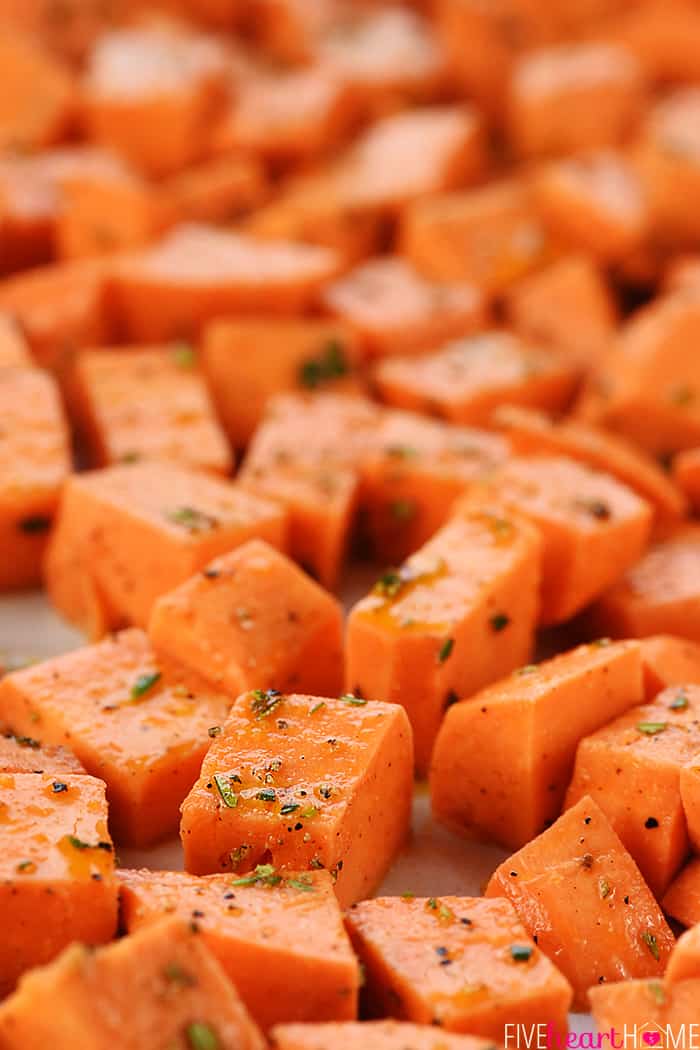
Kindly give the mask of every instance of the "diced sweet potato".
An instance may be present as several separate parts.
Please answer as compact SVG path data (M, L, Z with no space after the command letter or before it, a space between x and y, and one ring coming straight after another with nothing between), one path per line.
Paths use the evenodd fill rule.
M232 879L230 875L193 876L182 872L120 871L122 919L129 933L154 924L172 912L185 921L194 919L203 941L219 961L256 1023L265 1031L279 1022L349 1020L356 1018L360 970L348 940L330 874L322 871L280 875L271 867L262 874Z
M111 292L117 317L129 339L155 342L192 336L208 321L220 314L267 312L284 315L297 312L309 304L322 284L336 274L337 260L333 253L325 249L288 242L272 242L195 225L179 226L150 248L118 265L112 274Z
M566 457L514 457L481 486L484 495L530 518L539 528L543 537L543 584L540 616L543 623L563 622L585 607L641 557L646 547L652 521L651 507L628 488L610 476ZM472 497L467 497L463 503L468 505Z
M686 931L678 940L671 954L666 972L665 978L667 985L672 985L685 980L696 979L700 982L700 926L696 926Z
M29 348L16 323L8 316L0 315L0 368L13 367L29 367L32 363Z
M509 332L493 330L449 343L434 353L413 357L397 357L384 360L376 366L373 377L380 396L388 402L402 408L425 411L464 424L478 425L488 422L494 408L503 401L555 411L565 408L576 388L578 373L575 364L550 351L525 342Z
M696 513L700 507L700 447L679 453L673 462L673 477L687 497Z
M694 851L700 851L700 758L698 754L700 747L696 747L695 754L680 771L680 788L684 814L687 822L689 838ZM685 687L679 696L693 695L700 695L700 691L695 687Z
M700 858L692 858L674 880L661 901L664 912L684 925L689 927L700 923Z
M112 939L117 929L117 886L114 876L114 853L108 830L104 784L92 777L67 772L60 775L30 773L0 774L0 922L3 932L0 948L0 997L9 993L25 970L47 963L75 939L94 945Z
M353 607L348 623L346 685L359 695L400 703L405 707L414 731L416 764L419 774L426 775L433 746L445 709L459 698L468 696L531 659L537 613L540 570L540 540L537 531L526 521L504 513L500 507L475 505L470 511L452 520L398 570L390 570L380 577L370 594Z
M205 328L201 350L201 360L219 415L234 448L247 444L264 415L267 402L275 394L297 389L353 391L359 385L354 373L358 357L357 340L351 328L342 322L317 319L245 319L215 320Z
M79 943L70 947L51 965L34 971L23 980L15 995L0 1006L0 1038L5 1046L38 1050L49 1045L58 1050L99 1050L110 1045L126 1050L180 1048L231 1048L237 1050L263 1050L265 1042L220 966L192 925L171 917L94 953Z
M251 156L239 156L234 154L207 160L176 174L164 182L163 188L168 198L171 209L182 221L198 223L226 223L238 220L266 199L269 191L264 165Z
M662 82L681 80L696 80L699 74L700 20L697 9L693 3L679 2L670 5L663 0L649 0L641 5L631 4L621 18L615 20L610 27L621 43L636 55L649 77Z
M282 64L308 63L316 57L321 32L332 24L337 8L333 0L254 0L250 5L251 25L256 41L266 53Z
M331 1023L276 1026L271 1034L275 1050L326 1050L330 1046L342 1046L347 1050L419 1050L488 1050L490 1043L478 1036L460 1035L439 1031L428 1026L388 1020L388 1021Z
M633 1039L637 1031L646 1046L655 1046L662 1042L665 1033L679 1033L679 1025L690 1025L689 1031L696 1022L698 997L700 997L700 980L692 980L669 986L658 980L631 980L600 987L592 987L589 994L592 1013L600 1031L628 1032Z
M642 638L640 642L645 684L646 701L651 701L663 690L672 685L700 684L700 645L671 635L660 635Z
M261 540L253 540L208 564L203 571L157 600L150 618L149 633L156 651L191 668L214 686L235 697L249 688L277 689L285 693L300 688L317 695L332 695L342 688L343 642L343 622L340 604L282 554Z
M45 773L49 774L76 773L85 773L83 766L71 751L63 747L44 747L32 736L0 735L0 774L25 773Z
M60 496L61 488L71 469L69 439L58 392L51 377L34 368L1 368L0 373L0 413L3 421L0 443L0 591L37 585L41 577L41 563Z
M142 631L130 629L97 645L85 647L5 676L0 682L0 709L15 733L35 736L44 744L69 746L90 774L105 779L110 806L110 824L117 841L142 846L172 833L177 828L180 803L194 781L209 742L208 729L223 722L231 701L194 678L159 662Z
M162 462L146 462L112 467L75 476L66 484L56 527L45 562L45 582L52 601L69 620L88 630L91 617L83 594L96 588L108 610L106 629L128 623L145 626L156 598L183 582L217 556L256 536L282 549L286 540L286 514L280 507L229 482Z
M23 151L44 147L63 138L69 129L75 115L76 91L71 75L64 66L28 37L5 30L0 38L0 64L3 70L4 87L0 109L0 148L4 151L15 149Z
M688 525L679 528L667 537L654 544L597 602L592 613L596 628L616 637L643 637L659 633L668 633L700 643L700 617L698 568L700 564L700 526Z
M77 360L72 386L80 426L89 446L93 465L100 466L146 459L159 459L224 475L230 472L232 463L229 447L216 419L203 378L197 369L194 353L186 343L171 348L105 349L82 353Z
M567 981L530 938L509 901L452 896L437 898L380 898L355 904L346 917L353 944L365 968L368 1006L374 1016L388 1015L457 1032L502 1039L506 1022L516 1019L525 1026L546 1016L555 1029L565 1031L572 992Z
M368 356L379 357L432 349L449 339L470 333L484 325L485 313L483 297L475 286L467 282L439 283L426 279L405 260L397 256L369 260L328 286L322 294L322 304L333 315L350 326L358 335Z
M578 741L642 700L642 670L638 643L593 644L561 654L542 664L523 667L508 678L449 708L437 739L431 770L432 809L437 819L460 832L491 839L511 848L520 848L549 826L560 814L573 769Z
M595 802L586 797L557 820L555 824L503 863L492 876L485 894L510 899L528 931L543 952L556 961L557 966L573 986L575 1007L585 1008L587 991L599 984L635 978L662 977L674 943L673 936L639 870Z
M331 699L257 691L240 696L220 734L215 737L203 763L201 775L182 806L181 834L187 870L198 873L232 870L244 875L268 863L283 870L326 868L336 877L336 891L342 907L370 894L382 878L408 831L411 806L413 758L410 724L401 706L347 697Z

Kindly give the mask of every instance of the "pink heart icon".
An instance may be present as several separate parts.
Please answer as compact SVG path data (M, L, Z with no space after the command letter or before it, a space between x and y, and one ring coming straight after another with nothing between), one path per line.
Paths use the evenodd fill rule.
M647 1032L643 1034L643 1040L646 1045L650 1047L656 1046L661 1042L661 1037L659 1032Z

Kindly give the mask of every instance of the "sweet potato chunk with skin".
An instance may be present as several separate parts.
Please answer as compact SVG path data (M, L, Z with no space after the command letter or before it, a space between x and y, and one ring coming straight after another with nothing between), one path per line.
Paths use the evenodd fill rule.
M439 283L426 279L400 256L369 260L328 286L322 294L321 301L326 310L353 329L361 340L367 356L378 357L419 352L434 348L449 339L471 333L483 326L485 315L483 296L475 286L467 282Z
M669 986L658 980L633 980L597 987L591 987L589 995L592 1014L601 1032L640 1032L643 1040L645 1035L655 1036L658 1031L660 1041L666 1032L677 1033L679 1025L687 1025L690 1032L697 1021L697 1005L700 998L700 980L694 979Z
M655 544L598 600L591 613L596 628L616 637L642 637L665 632L700 643L700 618L698 570L700 566L700 526L686 524Z
M282 554L261 540L253 540L210 563L205 569L157 601L150 617L149 634L156 650L190 668L215 687L234 697L251 688L277 689L285 693L299 688L320 696L339 692L342 686L343 644L343 622L340 604Z
M80 425L89 444L93 465L100 466L145 459L161 459L217 474L228 474L232 466L231 456L225 437L217 422L203 378L197 369L193 351L185 344L169 348L105 349L81 354L76 364L72 387Z
M220 734L215 737L203 763L201 775L182 806L181 834L187 870L199 873L232 870L244 875L268 861L281 870L326 868L336 876L336 891L342 907L370 894L386 872L409 827L413 780L412 734L404 709L397 705L346 697L335 699L257 691L240 696Z
M508 901L466 897L416 898L411 899L385 897L356 904L347 914L348 929L355 948L365 968L367 1001L372 1015L389 1015L427 1025L437 1025L448 1031L502 1038L505 1022L517 1021L526 1026L546 1016L557 1030L567 1031L567 1013L572 995L570 985L532 941Z
M75 115L76 99L75 86L69 71L28 37L4 30L0 39L0 64L3 70L4 85L0 110L0 149L4 151L14 149L25 150L45 147L61 139L66 134Z
M191 337L208 321L219 315L268 311L274 315L292 314L308 306L323 283L336 274L337 256L325 249L283 241L272 242L192 224L179 226L150 248L115 267L111 279L111 292L117 317L129 339L154 342Z
M33 971L21 983L15 995L0 1005L0 1038L6 1046L38 1050L49 1045L58 1050L101 1050L109 1045L125 1050L207 1047L237 1050L263 1050L265 1043L223 970L192 925L171 917L93 953L80 944L72 945L50 966ZM38 1001L46 1006L37 1010Z
M460 697L468 696L530 659L534 638L539 590L540 540L536 530L526 521L490 505L474 506L469 513L453 519L399 569L383 574L369 594L353 607L348 621L346 686L358 694L403 704L414 729L416 767L420 775L427 773L432 749L446 707Z
M486 890L487 897L507 897L513 903L525 927L544 953L552 959L574 988L574 1008L585 1009L586 993L595 985L632 978L661 977L675 940L639 870L595 802L585 797L549 828L502 864L493 875Z
M487 423L494 408L504 401L555 411L564 408L573 395L578 380L578 371L575 365L554 353L523 341L509 332L493 330L448 343L436 352L418 357L397 357L384 360L376 366L373 377L380 396L389 403L405 409L422 410L462 424L478 425Z
M664 912L688 928L700 923L700 858L692 858L674 880L661 901Z
M30 367L32 363L29 348L18 327L9 317L0 315L0 368L11 367Z
M693 508L697 512L700 508L700 448L694 448L681 453L673 460L673 478L688 498Z
M0 997L9 993L25 970L47 963L75 939L94 945L110 940L116 933L118 889L114 875L114 854L107 828L107 805L102 782L91 777L65 772L58 777L52 773L0 773L0 923L3 933L0 945Z
M660 898L678 871L689 850L688 833L681 798L682 767L700 750L700 732L698 718L700 710L700 687L676 686L661 692L653 703L634 708L582 740L578 747L574 772L565 803L569 808L586 795L596 801L638 866L652 891Z
M71 773L85 773L85 769L76 757L65 747L45 747L32 737L0 734L0 773L48 773L52 774Z
M661 691L672 685L700 684L700 645L671 635L660 635L642 638L640 642L645 684L646 701L653 701Z
M61 488L71 469L68 429L65 422L58 392L51 377L34 368L1 368L0 373L0 413L3 419L0 444L0 591L38 585L41 575L41 562L59 500Z
M434 816L460 833L496 841L507 847L518 848L531 840L559 816L572 773L578 741L642 700L642 675L639 645L633 641L604 645L597 643L576 648L538 665L526 665L511 676L450 707L437 737L431 768L431 793Z
M265 1031L278 1022L352 1020L356 1017L360 970L348 940L330 873L321 871L282 875L267 867L264 874L231 879L230 875L193 876L182 872L120 871L122 918L129 933L152 924L173 912L185 921L194 916L203 941L215 955L257 1024Z
M428 1026L387 1020L388 1021L331 1023L292 1025L277 1025L272 1032L272 1046L277 1050L328 1050L329 1046L342 1046L348 1050L489 1050L490 1042L477 1036L454 1034L436 1030Z
M244 319L214 320L204 331L201 349L201 360L219 416L231 442L237 448L246 445L264 416L267 403L273 395L294 390L334 390L351 392L359 387L354 368L359 358L357 337L346 323L314 318L304 319Z
M88 772L105 780L110 804L110 824L117 840L128 845L146 845L170 834L177 828L180 803L194 780L209 742L207 730L225 719L231 701L196 679L158 660L143 632L134 629L120 633L99 644L83 648L5 676L0 682L0 711L16 733L36 736L44 744L69 746Z
M280 506L245 490L242 486L162 462L122 465L74 476L65 488L58 519L45 564L45 583L51 599L68 620L86 628L91 621L82 590L86 580L90 590L96 588L107 611L107 629L130 622L145 627L155 600L193 575L215 557L252 538L264 539L275 547L284 548L286 540L286 515Z

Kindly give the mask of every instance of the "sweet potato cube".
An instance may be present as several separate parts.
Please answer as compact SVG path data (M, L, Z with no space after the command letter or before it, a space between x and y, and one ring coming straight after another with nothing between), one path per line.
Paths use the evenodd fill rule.
M397 256L369 260L329 285L322 294L321 303L334 316L351 327L360 339L367 355L377 357L431 350L452 338L472 333L484 324L485 316L483 296L475 286L467 282L440 283L429 280L414 269L408 261Z
M0 1038L7 1047L23 1046L31 1050L50 1045L57 1050L100 1050L108 1045L130 1050L148 1046L152 1050L165 1050L170 1047L229 1047L238 1050L263 1050L265 1043L234 989L194 926L172 917L94 952L77 943L66 950L52 965L35 970L22 981L15 995L0 1006ZM45 1005L37 1010L38 1001Z
M496 841L510 848L520 848L550 825L560 815L580 739L642 700L642 669L638 643L584 645L538 665L525 666L508 678L449 708L437 739L431 770L431 793L435 818L461 832Z
M598 601L593 611L596 626L611 635L621 637L643 637L659 633L668 633L700 643L700 618L698 569L700 565L700 526L689 525L681 527L653 545Z
M153 603L162 594L178 586L215 557L256 536L281 549L285 545L286 517L282 508L230 482L162 462L119 465L73 477L65 489L58 521L45 563L46 586L53 603L71 621L88 629L91 623L90 608L84 593L96 591L106 616L103 629L130 623L146 626Z
M75 115L76 105L76 89L69 71L50 54L26 36L9 32L5 26L0 42L0 64L3 69L4 87L0 112L0 150L5 151L18 150L23 151L45 147L63 138L69 129Z
M679 1026L687 1025L690 1032L697 1021L697 1005L700 994L700 979L685 981L670 986L658 980L645 980L637 979L591 988L589 994L592 1013L600 1032L614 1031L630 1033L630 1038L635 1038L635 1031L640 1034L645 1046L663 1045L665 1033L679 1032Z
M202 377L197 369L193 351L184 344L172 348L104 349L81 354L77 361L73 381L73 391L80 425L90 447L93 465L100 466L145 459L172 461L184 466L225 475L232 469L231 455L224 435L218 424Z
M76 773L85 773L83 766L71 751L64 747L57 746L51 747L42 746L36 738L8 733L0 736L0 773L6 774L23 773L45 773L49 774Z
M661 902L664 912L688 928L700 923L700 858L695 857L690 860L673 881L664 896Z
M177 828L180 803L195 780L209 741L208 730L224 721L231 701L175 668L164 667L151 648L144 633L135 629L122 632L104 641L6 675L0 682L0 709L15 733L33 736L47 745L69 746L88 772L105 780L110 807L110 825L117 841L129 845L145 845L171 834Z
M0 997L9 993L25 970L47 963L75 939L94 945L110 940L116 934L118 889L114 875L114 854L107 828L107 807L103 782L90 777L67 772L60 775L49 773L0 773L0 923L3 933L0 945Z
M336 274L337 257L326 249L283 241L274 242L191 224L177 227L154 245L116 267L112 275L112 292L116 315L130 341L156 342L190 337L196 334L204 323L219 315L261 312L282 315L295 313L307 307L323 284Z
M525 927L544 953L552 958L574 989L574 1007L585 1008L587 991L595 985L632 978L661 977L675 940L639 870L595 802L585 797L549 828L502 864L492 876L485 895L510 898Z
M474 505L471 511L449 522L398 570L390 570L380 577L371 592L353 607L348 621L346 686L359 695L399 703L405 707L414 731L416 764L419 774L426 775L433 746L446 708L460 697L469 696L531 658L537 614L540 568L540 540L537 532L528 522L491 505Z
M672 685L696 684L700 685L700 645L671 635L658 635L640 639L640 644L644 673L646 701L652 701L663 690Z
M185 921L195 920L203 941L215 955L257 1024L265 1031L278 1022L349 1020L356 1018L360 970L346 934L330 874L322 870L281 876L272 867L261 874L232 879L230 875L193 876L182 872L120 871L122 919L129 933L154 924L171 912Z
M17 325L10 317L0 315L0 368L11 367L31 367L32 361L29 348Z
M277 689L285 693L299 688L318 695L338 693L342 686L343 644L343 622L340 604L282 554L261 540L252 540L211 562L204 570L157 600L150 617L149 634L156 651L189 667L215 687L234 697L251 688Z
M268 196L268 182L263 164L253 157L233 154L204 161L170 177L163 185L169 207L183 222L206 223L223 223L237 220L262 203Z
M690 841L694 851L699 852L700 846L700 747L696 747L696 752L692 759L687 762L680 771L680 787L683 810L687 824ZM685 687L680 696L700 694L700 690L695 687Z
M555 353L524 341L511 333L494 330L450 342L434 353L413 357L393 357L380 362L374 370L374 381L380 395L385 401L402 408L428 412L462 424L478 425L487 423L494 408L504 401L555 411L564 409L575 391L579 372L574 363Z
M697 979L700 983L700 926L695 926L684 933L676 943L670 957L665 977L667 984L675 984L684 980Z
M297 390L353 392L359 386L355 371L358 360L358 342L351 328L344 323L319 319L244 319L214 320L204 331L201 349L201 362L220 418L233 447L241 447L248 443L264 416L267 403L273 395Z
M662 895L679 869L689 849L688 833L681 798L681 774L683 767L700 749L700 687L671 687L658 695L653 703L634 708L579 742L573 777L567 793L567 806L575 805L584 795L594 799L606 816L657 897Z
M332 700L296 694L286 696L273 690L243 694L235 704L221 734L215 736L204 761L200 777L183 804L181 830L187 870L200 874L231 870L243 875L268 862L283 870L328 868L336 878L336 891L343 907L371 893L383 876L408 832L411 805L413 760L411 728L401 706L347 697Z
M515 1017L525 1025L546 1016L556 1029L567 1030L567 1013L572 997L570 985L530 938L509 901L467 897L411 898L384 897L355 904L347 914L348 929L355 948L365 968L368 1006L373 1016L391 1016L456 1032L502 1038L505 1022Z
M277 1050L326 1050L330 1046L342 1046L349 1050L408 1050L465 1050L487 1050L491 1044L478 1036L460 1035L439 1031L427 1026L389 1020L385 1021L278 1025L272 1031L272 1046Z
M58 391L52 378L36 368L1 368L0 373L0 413L3 419L0 446L0 591L37 585L41 577L41 562L57 507L62 486L71 469L69 438Z

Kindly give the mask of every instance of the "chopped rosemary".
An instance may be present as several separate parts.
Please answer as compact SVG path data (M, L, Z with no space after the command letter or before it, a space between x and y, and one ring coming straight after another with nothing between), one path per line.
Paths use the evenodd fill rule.
M227 808L236 808L239 800L238 796L232 789L230 778L223 774L216 774L212 776L222 800Z
M161 671L144 672L137 678L132 687L130 695L132 700L137 700L141 698L161 679L162 675Z

